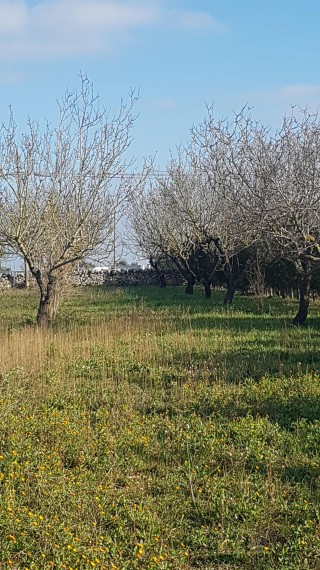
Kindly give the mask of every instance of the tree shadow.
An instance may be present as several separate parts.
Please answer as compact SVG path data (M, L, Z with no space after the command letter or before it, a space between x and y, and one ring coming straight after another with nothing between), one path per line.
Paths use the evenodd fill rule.
M230 399L219 396L215 398L206 397L195 402L190 403L188 413L192 412L203 418L207 418L212 416L221 417L225 419L233 420L240 417L245 417L249 415L255 417L267 417L270 422L275 423L284 429L291 431L296 428L297 422L304 420L308 422L318 421L320 418L320 399L319 395L312 396L306 395L298 395L286 396L286 399L275 392L270 396L264 397L260 393L260 402L254 402L253 397L251 400L249 392L242 396L242 401L237 403Z
M250 330L254 328L260 330L289 328L297 330L292 324L293 319L297 311L297 301L275 297L265 299L265 310L261 311L253 297L239 295L235 296L234 303L230 306L223 306L223 300L224 292L219 290L212 290L212 299L205 299L200 289L196 287L194 295L186 295L181 287L170 287L163 289L155 287L132 287L125 290L125 294L137 300L143 301L149 307L155 310L159 309L177 309L176 317L181 327L185 321L186 326L191 323L198 328L227 327L237 330ZM304 330L311 328L318 330L320 336L320 319L318 315L317 307L313 305L309 311L309 316L305 325L298 330Z
M318 484L320 471L319 468L313 468L309 465L301 465L297 464L284 468L282 474L282 480L286 483L306 483L310 488L318 489Z
M168 382L168 376L180 382L187 381L191 374L194 380L205 381L209 383L222 382L234 384L241 384L247 379L258 381L265 376L294 376L317 372L320 368L320 351L315 351L311 348L304 350L292 350L288 347L280 348L275 347L276 341L263 339L258 346L256 342L246 341L244 348L240 347L222 351L217 350L213 348L212 352L207 350L176 350L167 363L173 371L169 374L163 371L164 380ZM159 355L159 366L163 363L162 355Z

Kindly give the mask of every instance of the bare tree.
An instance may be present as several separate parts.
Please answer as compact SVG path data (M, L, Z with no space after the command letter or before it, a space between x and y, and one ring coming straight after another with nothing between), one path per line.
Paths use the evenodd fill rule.
M214 195L208 192L201 173L190 161L184 149L179 149L177 158L172 158L167 167L167 176L161 178L151 184L149 189L141 195L139 199L135 201L131 208L130 218L134 243L151 259L163 258L171 260L187 282L186 293L191 294L196 280L204 285L206 297L210 297L212 280L219 259L214 229L218 219Z
M191 143L188 150L197 169L202 173L207 193L215 197L214 231L220 261L219 265L223 269L227 288L224 300L225 304L231 304L236 289L243 277L247 261L250 256L250 247L253 243L262 238L260 222L262 213L255 210L253 215L250 205L252 192L264 185L264 180L266 168L266 150L269 144L268 129L252 119L250 109L245 107L229 121L228 119L215 119L213 107L208 107L206 116L203 122L193 127L191 131Z
M112 116L99 103L99 98L94 93L92 85L86 76L80 75L80 91L67 91L58 105L59 113L58 125L54 128L48 123L43 129L37 121L29 120L26 133L20 135L12 113L8 124L3 124L0 131L0 239L10 251L23 257L38 285L40 294L37 322L40 326L48 325L56 312L63 286L75 263L98 250L108 251L112 244L113 234L114 212L120 209L133 187L125 176L131 163L126 161L124 156L131 142L130 135L134 120L133 109L137 96L134 92L130 94L128 103L121 103L118 113Z
M294 262L298 274L299 284L299 309L292 323L298 326L304 323L307 317L310 299L310 291L312 272L312 266L320 262L320 118L318 112L313 113L307 109L301 110L293 109L290 116L285 117L281 129L276 133L273 145L273 153L274 159L273 170L269 174L267 199L258 196L258 202L264 199L264 218L261 226L276 244L283 258ZM253 196L252 203L254 203L256 196Z
M319 113L302 110L284 118L282 128L272 136L269 128L252 119L250 108L245 107L230 120L215 120L212 107L207 109L207 115L202 124L192 127L190 141L168 165L168 176L157 182L146 195L142 196L141 209L146 208L147 215L134 228L144 250L151 247L172 259L181 272L190 278L190 292L196 280L202 282L209 297L214 272L223 270L227 284L225 303L230 304L237 284L241 280L253 250L265 252L269 258L250 265L252 271L256 271L255 282L260 274L260 290L262 286L262 266L274 257L294 262L299 278L299 310L293 322L297 326L304 322L308 314L312 266L320 261L320 128Z
M256 185L257 173L256 159L258 146L256 142L258 132L262 140L265 135L263 128L258 131L256 124L243 112L238 115L233 123L225 121L216 121L210 108L203 123L191 129L191 139L184 148L180 148L176 158L172 158L167 167L167 176L152 184L149 192L142 196L139 205L135 202L131 218L135 236L144 251L151 247L171 258L179 270L187 280L186 292L192 292L193 284L197 281L203 284L206 297L210 297L212 282L217 271L222 271L227 285L225 304L231 304L236 287L242 276L246 261L245 251L258 236L248 215L248 187ZM252 139L255 139L256 152L252 153Z

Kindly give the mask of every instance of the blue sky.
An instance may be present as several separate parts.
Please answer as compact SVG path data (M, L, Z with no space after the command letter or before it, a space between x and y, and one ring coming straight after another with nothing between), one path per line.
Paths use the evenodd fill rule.
M320 99L320 33L320 0L148 0L0 0L0 122L8 117L8 106L12 105L18 123L23 127L28 116L48 119L54 122L57 100L66 89L78 85L77 74L81 71L87 73L106 106L115 111L121 98L125 98L132 87L140 89L140 99L136 109L139 114L133 133L132 152L140 163L142 156L157 153L156 164L163 169L169 157L169 148L174 152L176 145L186 140L192 124L201 122L205 113L205 103L214 103L217 116L229 116L247 103L252 106L255 117L275 127L279 124L283 114L296 104L316 107Z

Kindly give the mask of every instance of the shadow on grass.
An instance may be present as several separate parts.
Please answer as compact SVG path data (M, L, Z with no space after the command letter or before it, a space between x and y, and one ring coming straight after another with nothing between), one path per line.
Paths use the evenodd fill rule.
M320 420L320 379L316 374L305 377L301 376L294 380L279 377L274 379L270 378L261 381L237 386L230 384L224 387L220 384L217 391L214 386L206 386L199 390L195 381L194 391L188 391L189 397L187 402L177 400L177 395L173 387L166 387L163 396L163 400L146 406L142 406L140 411L142 415L165 415L171 418L182 416L188 417L194 415L204 420L212 418L224 422L248 417L259 418L266 418L272 423L276 424L281 428L291 432L296 430L301 421L305 421L309 425ZM320 444L317 437L312 434L308 445L317 450Z
M219 410L224 417L246 416L249 412L254 416L258 415L263 417L268 416L271 422L274 422L283 428L291 430L293 424L302 419L312 422L320 419L320 404L319 397L298 396L289 399L285 402L276 399L276 395L271 398L267 398L260 403L255 405L249 404L237 407L228 406Z
M245 557L240 554L233 553L223 554L219 554L215 553L209 554L202 553L198 551L194 561L196 565L195 568L204 569L210 569L212 568L230 570L238 568L245 568L241 565L245 562Z
M186 416L191 412L202 418L208 418L213 416L231 420L241 417L246 417L249 415L255 417L267 417L272 422L276 423L281 427L288 430L296 429L291 426L302 419L312 422L320 419L320 408L319 397L298 397L290 399L285 403L279 401L275 403L274 398L266 399L259 404L253 405L249 400L241 405L235 405L231 403L227 403L219 398L214 402L201 402L191 404L189 410L185 410ZM165 413L168 415L178 415L180 412L170 408L160 408L152 412Z
M196 288L193 296L186 295L182 287L170 287L163 289L155 287L127 287L124 291L126 296L130 297L136 301L144 302L147 306L153 309L178 309L182 317L184 311L188 313L194 326L211 328L218 325L231 327L237 330L241 329L245 330L255 328L260 329L281 328L285 325L292 329L292 320L297 311L297 301L289 299L284 299L277 297L264 299L264 310L259 309L254 297L236 295L232 306L228 307L223 305L224 291L212 290L212 299L204 299L201 288ZM317 315L317 306L311 306L307 323L302 329L311 327L320 328L320 319Z
M312 467L308 465L292 465L292 466L284 468L282 476L282 481L290 483L307 483L308 485L318 489L318 485L320 470Z
M191 375L195 379L208 381L208 383L223 382L237 384L242 384L247 378L259 381L264 375L276 376L280 375L289 376L295 376L307 373L317 372L320 368L320 351L315 350L311 347L298 351L288 347L278 349L276 338L273 342L265 340L251 345L247 342L244 349L238 348L227 350L223 352L213 349L213 352L200 350L190 351L176 350L167 363L172 372L162 372L163 379L166 383L183 382L189 380ZM161 354L159 360L159 367L161 363Z
M264 416L268 415L271 421L275 421L282 427L287 428L291 428L292 424L299 420L304 419L311 422L319 420L320 416L320 400L319 395L312 396L302 395L298 395L294 397L288 397L286 401L273 397L271 398L267 398L260 404L251 407L254 414L258 414Z

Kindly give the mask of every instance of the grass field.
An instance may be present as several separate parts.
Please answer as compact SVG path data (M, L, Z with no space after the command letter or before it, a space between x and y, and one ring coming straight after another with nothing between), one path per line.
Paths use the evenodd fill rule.
M215 292L210 302L202 298L202 290L187 298L181 289L134 288L125 290L81 289L66 300L52 329L42 332L33 326L37 300L31 292L16 291L1 296L0 319L0 568L21 570L148 569L227 569L278 570L320 569L320 323L318 306L312 309L307 327L296 329L289 325L296 306L290 301L264 300L264 312L260 312L254 300L237 297L233 308L222 308L222 294Z

